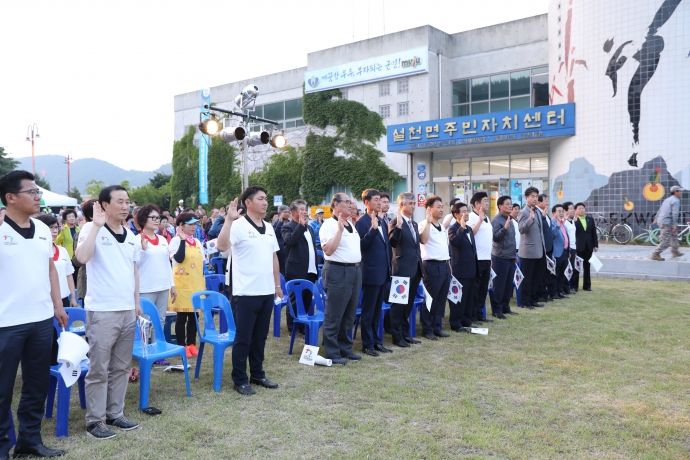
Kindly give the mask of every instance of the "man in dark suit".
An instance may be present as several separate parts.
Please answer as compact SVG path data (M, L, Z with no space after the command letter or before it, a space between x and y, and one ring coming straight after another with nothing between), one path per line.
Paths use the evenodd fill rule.
M286 281L297 279L307 280L315 283L318 277L317 273L316 240L313 230L309 224L309 219L305 200L296 200L291 203L290 209L292 220L282 225L282 238L286 252L285 273ZM302 292L305 309L309 309L312 299L312 293L306 290ZM291 332L293 328L293 317L286 308L287 328ZM289 306L296 315L296 308L294 294L291 294ZM300 325L300 332L304 333L303 325Z
M593 218L586 214L586 208L584 204L580 202L575 205L576 213L575 219L577 255L583 259L583 289L586 291L591 291L590 265L589 260L592 256L592 253L598 251L598 241L596 231L596 225ZM576 284L575 289L579 288Z
M552 219L549 215L549 198L547 194L539 194L537 206L541 211L542 229L544 236L544 247L547 257L553 260L553 247L552 224ZM548 302L552 301L557 295L555 281L552 277L551 273L545 263L543 276L539 277L538 296L538 301Z
M520 262L520 267L524 277L520 286L521 298L524 308L543 307L537 300L538 278L543 276L545 261L544 235L542 228L542 211L536 207L538 199L538 189L534 187L528 187L524 193L527 204L518 215L518 227L521 235L519 248Z
M378 336L378 330L381 314L382 304L385 300L388 293L386 289L390 276L391 252L387 229L377 214L381 211L380 192L374 189L363 190L362 197L367 212L356 221L355 228L361 236L360 245L362 257L361 267L362 271L362 298L360 324L363 352L371 356L379 356L379 352L388 353L393 351L383 347L382 338Z
M456 332L471 332L466 328L470 328L474 319L475 297L475 278L478 271L476 249L473 230L466 224L469 215L467 204L458 201L451 208L454 221L448 230L448 235L451 252L451 270L453 275L463 287L461 299L458 303L450 302L450 312L449 321L451 329Z
M416 196L410 192L403 192L398 197L398 210L396 218L392 219L388 228L389 238L393 256L392 263L392 276L409 277L410 281L407 304L391 303L390 320L393 339L393 344L403 348L421 342L411 338L409 334L409 317L414 304L414 300L422 275L422 261L420 245L420 237L416 221L412 221L412 217L416 204Z
M284 242L282 236L282 226L289 222L290 216L291 215L289 206L282 205L278 207L279 217L272 225L273 225L278 242L280 250L276 253L279 261L280 273L285 275L285 268L286 254Z

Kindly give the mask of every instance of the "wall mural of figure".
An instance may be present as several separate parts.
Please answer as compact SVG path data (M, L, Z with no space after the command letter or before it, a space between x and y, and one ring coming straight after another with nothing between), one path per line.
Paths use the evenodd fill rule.
M633 42L630 40L625 42L620 46L617 49L609 61L606 71L606 75L611 79L613 88L613 97L615 97L617 93L617 82L618 76L617 72L621 69L627 60L627 56L620 56L624 47ZM610 52L614 43L613 39L605 41L604 50L606 53Z
M575 101L575 80L572 76L575 65L579 65L583 66L588 70L586 61L581 59L576 59L573 57L577 47L571 47L571 38L573 15L573 0L569 0L565 30L565 59L560 64L557 74L560 76L565 68L564 80L566 84L566 88L567 102L571 103ZM554 94L564 97L563 93L556 83L556 75L554 75L552 81L550 92L550 104L554 104Z

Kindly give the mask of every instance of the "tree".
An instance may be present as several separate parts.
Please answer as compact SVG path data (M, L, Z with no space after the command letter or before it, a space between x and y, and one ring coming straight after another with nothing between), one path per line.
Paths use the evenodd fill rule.
M198 199L198 148L193 144L196 127L192 124L188 130L187 134L173 144L173 157L172 161L173 173L171 181L171 186L172 200L176 201L180 199L184 200L186 205L193 207Z
M132 189L132 188L129 181L127 180L123 180L120 184L127 192L129 194L131 193Z
M227 205L235 197L241 195L241 182L239 172L235 169L238 162L236 157L237 149L233 146L223 141L218 137L214 137L209 147L208 158L208 186L209 204L213 207L218 207Z
M0 175L4 175L4 174L12 171L16 168L19 163L18 161L12 158L8 157L9 153L5 152L4 147L0 146Z
M98 180L90 180L86 185L85 194L93 198L97 197L102 189L105 188L105 182Z
M37 174L36 176L35 174L35 183L40 187L46 190L51 191L50 183L44 178L41 176Z
M149 179L149 182L154 188L159 189L164 185L171 181L172 175L165 174L158 171L153 177Z
M83 201L79 190L75 185L74 187L72 187L71 191L67 192L66 195L71 197L77 199L78 203L80 203Z
M283 150L278 152L271 156L264 166L264 170L258 179L267 190L267 194L269 197L269 206L272 202L271 197L278 195L283 197L283 203L288 204L294 200L300 198L300 192L302 173L304 166L304 157L300 150L291 146L287 146ZM320 202L311 204L320 204Z
M168 183L158 189L149 184L143 186L132 190L130 194L130 200L141 206L151 203L156 205L161 208L168 209L170 204L170 187Z

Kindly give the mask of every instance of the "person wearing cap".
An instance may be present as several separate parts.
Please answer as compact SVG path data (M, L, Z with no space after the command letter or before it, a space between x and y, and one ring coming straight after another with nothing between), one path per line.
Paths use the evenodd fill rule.
M177 237L172 239L168 249L173 262L173 272L174 284L178 294L176 302L170 306L172 310L177 312L177 318L175 328L177 344L185 347L187 357L198 356L196 344L197 327L191 297L193 293L206 289L203 269L204 259L201 243L194 235L198 221L192 212L182 212L177 218Z
M660 226L660 244L653 253L651 259L661 261L666 260L659 255L670 246L672 251L672 257L675 258L683 255L679 250L679 241L677 237L678 226L680 223L680 198L682 194L682 188L679 186L672 186L670 190L671 195L665 199L657 213L654 223Z
M309 225L310 225L313 230L316 237L316 249L321 250L321 244L319 234L319 232L324 221L323 216L324 218L324 210L320 208L315 211L315 219L311 221Z
M183 213L185 209L184 206L184 199L183 201L182 199L178 201L178 207L175 209L174 214L176 218L177 216L178 218L179 214Z

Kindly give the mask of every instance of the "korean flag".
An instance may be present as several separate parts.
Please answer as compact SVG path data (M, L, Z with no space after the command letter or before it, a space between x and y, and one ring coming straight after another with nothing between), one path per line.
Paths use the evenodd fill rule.
M550 274L556 275L556 266L555 261L551 258L547 256L546 257L547 269L552 273Z
M392 276L388 303L408 304L409 293L410 285L410 277L402 277Z
M575 262L575 268L581 275L583 272L583 261L584 261L581 257L577 256L576 255Z
M569 260L566 268L564 273L567 280L570 280L574 271L573 272L573 268L570 262Z
M455 277L451 277L451 281L447 298L450 301L454 303L460 303L462 296L462 286Z
M514 279L513 279L516 289L519 289L519 287L524 278L524 276L521 271L519 267L516 265L516 269L514 275Z

